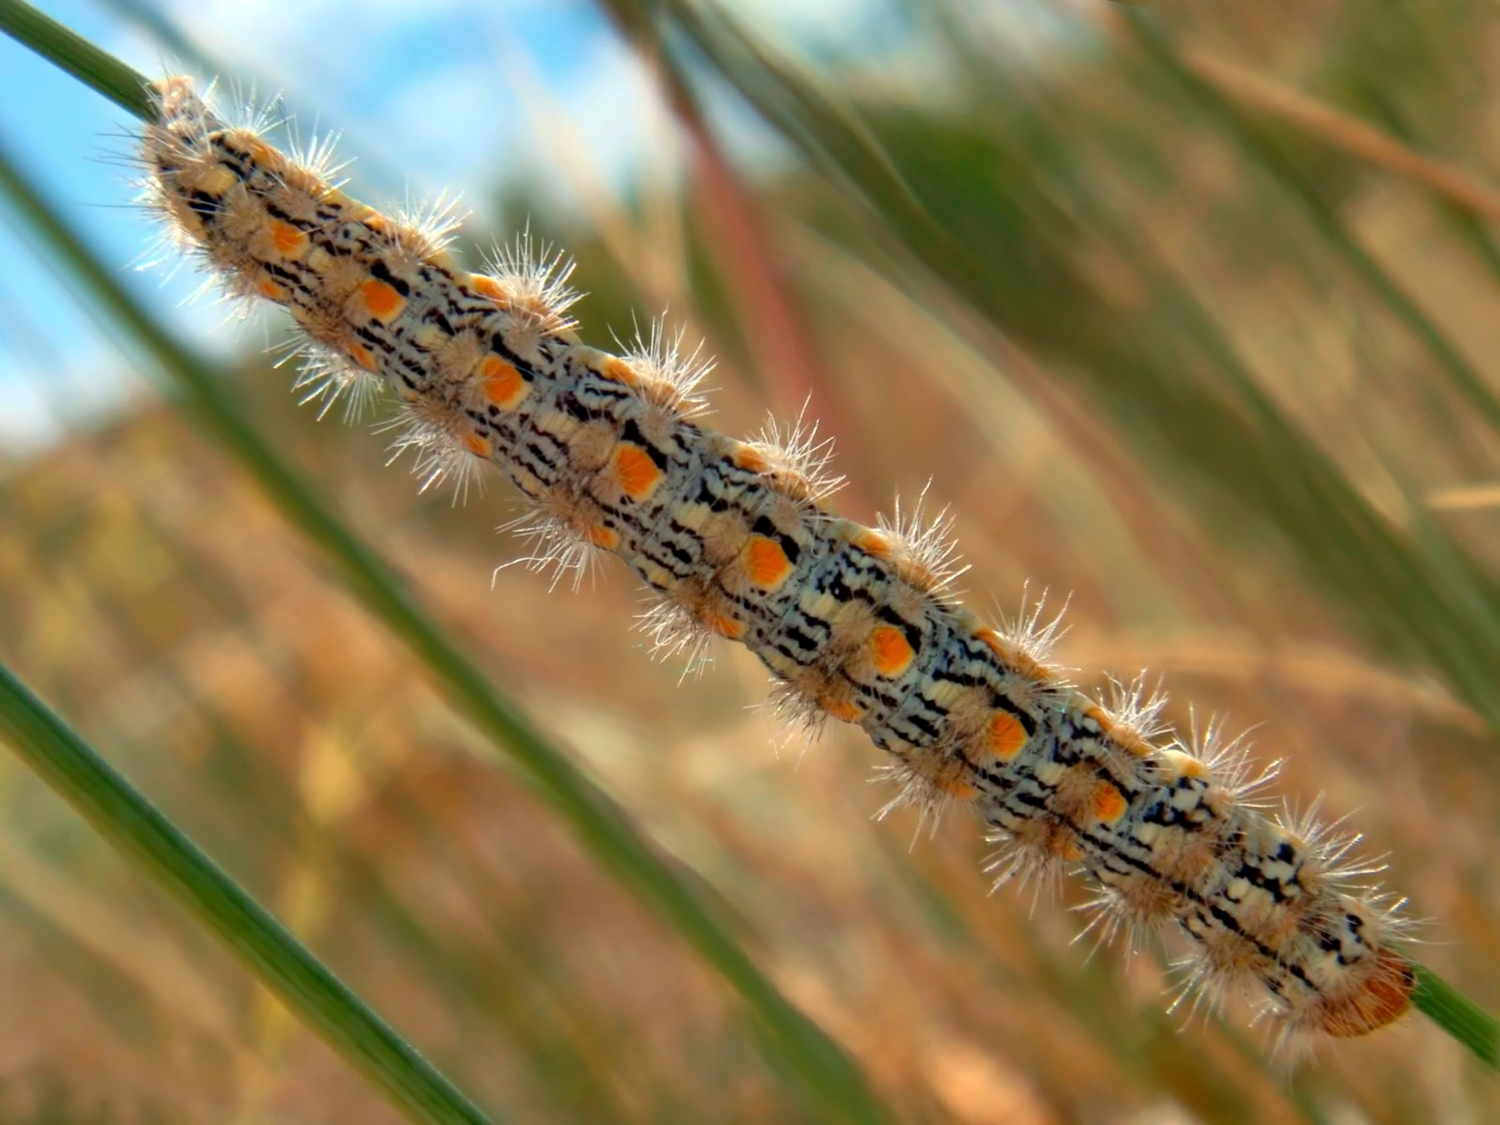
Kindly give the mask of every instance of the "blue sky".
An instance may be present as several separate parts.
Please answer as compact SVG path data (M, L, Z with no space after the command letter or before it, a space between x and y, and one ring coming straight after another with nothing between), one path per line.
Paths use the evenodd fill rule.
M558 184L554 202L567 211L570 175L558 175L557 153L536 113L564 121L602 180L618 188L643 177L676 175L679 159L672 127L647 74L590 0L135 0L39 0L40 8L149 76L174 71L225 76L263 98L279 94L303 126L341 130L340 156L353 158L357 193L377 205L457 191L475 208L490 199L505 174ZM154 224L131 200L129 158L135 126L125 113L7 38L0 37L0 144L56 197L57 205L87 236L104 260L130 272L152 246ZM113 411L139 391L108 338L22 238L0 205L0 461L34 452L92 415ZM721 0L762 31L825 59L838 55L881 66L902 50L909 31L889 0ZM224 310L207 300L183 304L199 285L189 269L131 276L132 285L198 347L225 352L264 341L264 330L223 327ZM756 131L747 111L726 112L742 159L763 161L775 151L767 133ZM146 6L177 30L186 46L183 58L119 11ZM1005 0L1005 12L1046 12L1053 0Z

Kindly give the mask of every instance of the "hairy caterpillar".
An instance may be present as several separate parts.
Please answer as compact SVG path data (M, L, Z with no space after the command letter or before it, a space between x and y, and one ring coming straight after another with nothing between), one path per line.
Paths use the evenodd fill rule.
M1121 686L1108 707L1076 690L1045 662L1055 627L1030 610L1006 629L988 627L944 593L954 569L941 521L925 525L916 511L871 528L837 516L828 505L827 449L802 427L741 442L699 426L694 388L705 368L660 330L623 358L584 345L573 331L566 267L557 258L535 263L524 240L483 274L465 272L444 250L445 224L388 217L348 197L329 182L331 157L325 145L298 156L273 149L256 125L231 127L214 115L183 77L158 84L159 121L144 130L148 198L232 292L285 305L305 333L309 361L298 384L326 403L389 386L399 398L397 449L415 449L424 485L453 474L463 483L485 460L494 463L535 506L521 528L539 543L534 560L581 571L600 551L618 555L660 598L646 622L660 650L692 649L715 634L747 645L773 673L777 706L796 718L857 723L889 756L901 803L972 805L992 831L1000 879L1081 868L1097 888L1095 925L1106 938L1172 922L1192 939L1186 982L1211 997L1228 988L1256 993L1281 1034L1361 1035L1394 1021L1409 1007L1415 976L1390 941L1404 930L1394 903L1356 884L1369 870L1348 860L1355 838L1268 815L1249 798L1268 778L1251 772L1243 746L1210 725L1199 738L1167 738L1159 697Z

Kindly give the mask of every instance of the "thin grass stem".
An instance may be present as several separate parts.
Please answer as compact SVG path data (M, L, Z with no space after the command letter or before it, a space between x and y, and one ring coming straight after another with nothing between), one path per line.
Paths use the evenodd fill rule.
M1417 986L1412 999L1414 1006L1493 1070L1500 1071L1500 1022L1423 965L1412 962L1417 978Z
M438 1125L482 1125L493 1121L402 1038L306 948L5 667L0 664L0 739L118 850L172 894L201 925L334 1050L380 1089L413 1120Z
M0 0L0 30L55 64L110 100L143 120L149 118L152 111L145 78L89 41L22 0Z

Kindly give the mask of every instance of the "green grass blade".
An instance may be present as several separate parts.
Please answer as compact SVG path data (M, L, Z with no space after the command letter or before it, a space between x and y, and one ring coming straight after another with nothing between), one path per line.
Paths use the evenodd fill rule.
M829 1120L880 1121L889 1116L856 1063L825 1033L781 994L700 898L681 869L662 858L617 805L547 741L530 720L499 693L408 593L408 585L389 565L351 533L253 430L209 369L158 326L5 158L0 154L0 188L97 306L107 311L160 365L161 373L214 440L257 482L286 518L337 563L342 575L357 596L423 662L451 699L485 735L507 751L598 862L688 942L743 998L777 1071L798 1076L803 1091ZM26 8L14 0L0 0L0 28L10 10ZM24 40L49 59L51 42Z
M0 738L100 833L166 889L248 969L341 1056L385 1092L412 1120L448 1125L481 1125L492 1120L397 1034L291 934L153 806L5 667L0 665Z
M1469 1000L1424 966L1412 963L1417 975L1417 984L1412 1006L1426 1015L1457 1041L1466 1047L1493 1070L1500 1071L1500 1022Z
M0 0L0 31L29 47L124 109L143 119L150 115L151 109L145 79L135 71L63 25L21 0Z

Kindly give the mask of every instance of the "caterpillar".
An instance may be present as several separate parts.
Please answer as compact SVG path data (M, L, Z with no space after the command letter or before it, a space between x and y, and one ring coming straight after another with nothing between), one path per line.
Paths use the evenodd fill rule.
M1394 945L1410 928L1399 903L1360 882L1375 870L1351 857L1358 836L1267 810L1260 795L1273 771L1254 771L1243 739L1226 739L1218 723L1178 736L1159 719L1164 700L1138 680L1100 701L1078 690L1047 659L1058 626L1035 605L1000 627L986 624L950 596L957 565L944 518L924 519L920 507L869 527L839 516L830 503L829 445L806 423L739 441L703 426L697 384L709 366L658 324L622 356L588 347L575 332L568 263L521 238L482 273L465 272L446 248L454 226L445 214L390 217L342 193L327 144L283 152L265 140L263 122L234 126L216 114L187 78L171 77L153 86L157 116L142 137L146 200L230 293L283 305L299 327L306 361L297 385L326 409L341 397L354 406L385 387L398 399L396 451L413 450L424 487L453 476L464 486L485 461L497 467L532 507L516 527L537 543L531 562L580 575L601 555L618 556L657 599L644 622L659 651L699 650L714 636L744 643L771 672L774 706L793 719L857 724L887 756L900 803L933 815L954 804L973 808L998 849L988 865L999 882L1080 871L1093 887L1091 926L1106 940L1168 926L1187 935L1183 994L1213 1004L1228 991L1248 995L1284 1042L1305 1035L1360 1036L1397 1020L1411 1005L1415 972Z

